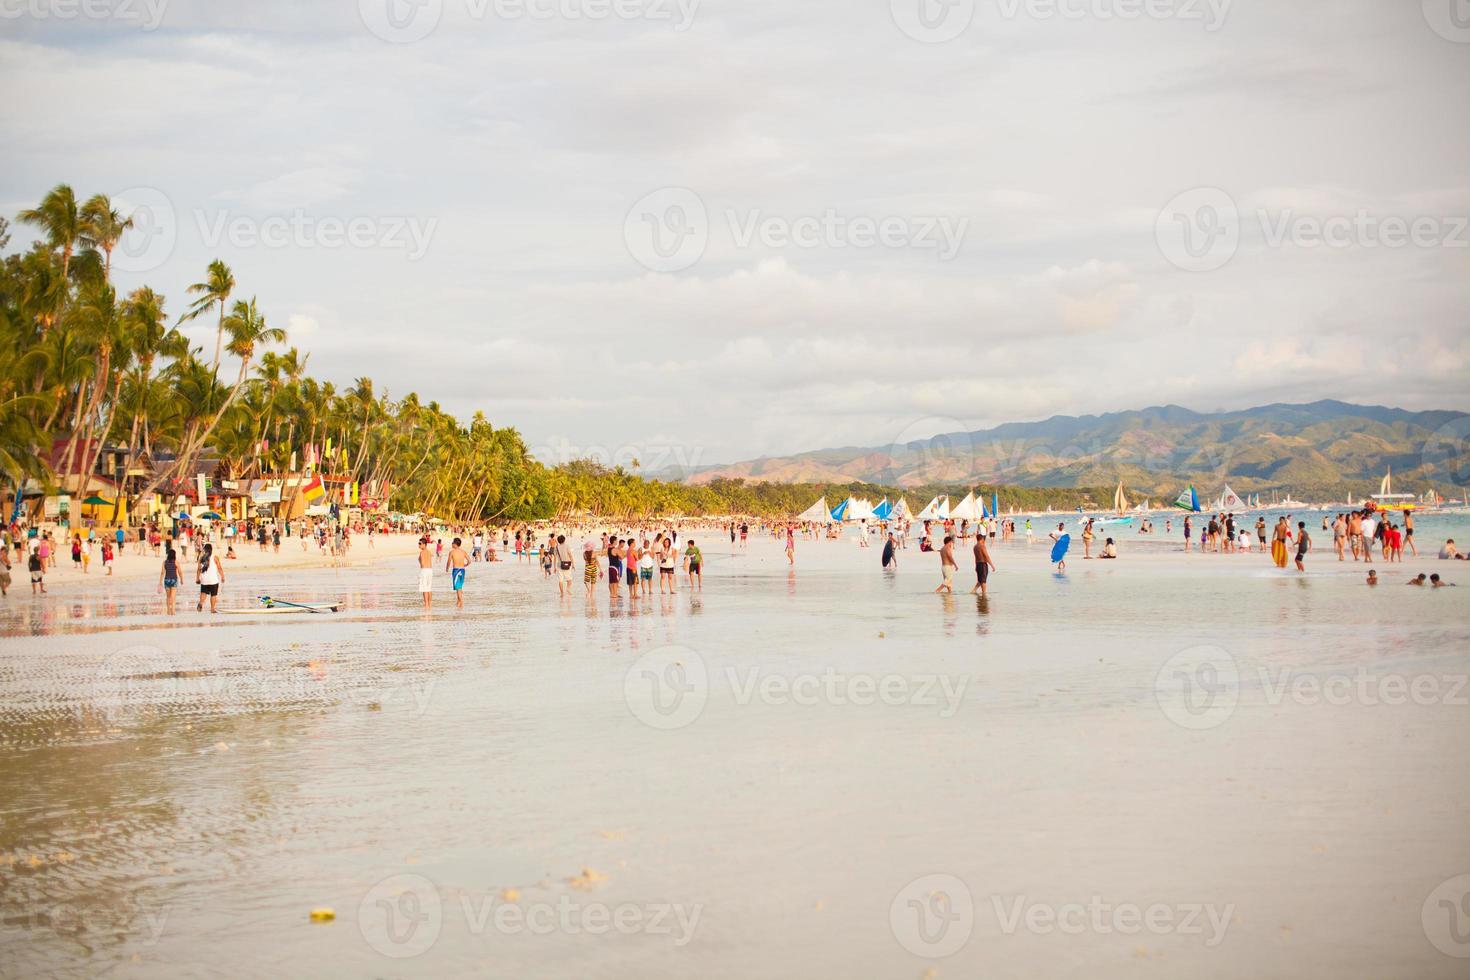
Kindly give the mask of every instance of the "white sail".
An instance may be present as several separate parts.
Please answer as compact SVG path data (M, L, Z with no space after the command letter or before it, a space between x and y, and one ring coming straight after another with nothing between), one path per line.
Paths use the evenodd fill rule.
M1115 492L1114 503L1114 512L1121 514L1127 511L1129 504L1123 489L1123 483L1120 481Z
M854 521L870 519L873 514L873 509L871 503L865 498L859 498L855 500L845 516L845 520Z
M809 508L797 516L797 520L808 521L827 521L830 517L830 512L824 495Z
M1215 508L1228 512L1246 510L1248 505L1227 484L1223 490Z
M900 497L900 499L894 507L892 511L892 520L908 520L912 518L912 513L905 497Z
M962 501L951 510L948 516L955 521L966 520L974 522L979 519L980 513L976 503L976 499L973 493L969 493Z

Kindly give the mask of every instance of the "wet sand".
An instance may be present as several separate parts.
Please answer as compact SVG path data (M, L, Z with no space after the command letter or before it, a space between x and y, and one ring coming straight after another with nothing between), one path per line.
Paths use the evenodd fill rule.
M69 590L64 574L44 601L14 591L0 611L0 960L7 975L118 976L919 976L932 966L940 976L1463 976L1470 937L1450 915L1470 866L1470 587L1432 592L1398 585L1412 573L1466 568L1430 558L1393 567L1377 591L1360 585L1361 568L1318 557L1307 576L1275 571L1261 555L1201 557L1126 543L1122 562L1071 561L1065 578L1052 575L1043 544L1001 543L991 599L933 596L938 561L909 548L896 575L878 571L878 548L800 541L795 571L767 538L739 554L711 538L705 592L610 604L604 584L594 601L560 601L536 568L513 562L471 568L467 609L454 611L443 576L434 613L416 608L411 537L404 553L338 569L232 569L225 605L247 604L260 592L348 602L343 614L261 617L194 614L190 590L170 621L145 574ZM332 907L336 921L312 924L316 907Z

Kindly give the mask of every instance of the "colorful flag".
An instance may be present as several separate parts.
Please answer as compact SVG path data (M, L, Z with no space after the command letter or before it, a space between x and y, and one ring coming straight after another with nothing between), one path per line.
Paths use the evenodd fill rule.
M322 480L320 475L315 475L302 489L303 495L309 503L314 503L322 498L325 494Z

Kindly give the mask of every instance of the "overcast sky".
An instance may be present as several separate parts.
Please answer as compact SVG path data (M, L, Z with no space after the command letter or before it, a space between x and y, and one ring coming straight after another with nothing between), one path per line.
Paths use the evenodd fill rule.
M11 218L60 181L143 208L142 227L119 254L119 286L154 285L176 313L215 256L310 357L311 373L344 384L365 373L395 396L415 390L459 414L517 426L543 454L590 452L696 465L845 444L876 445L1001 422L1176 403L1203 410L1330 397L1416 408L1470 408L1470 12L1448 0L902 0L0 0L0 201Z

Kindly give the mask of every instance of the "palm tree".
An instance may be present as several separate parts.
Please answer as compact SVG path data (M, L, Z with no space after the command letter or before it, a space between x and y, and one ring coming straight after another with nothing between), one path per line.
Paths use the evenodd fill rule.
M82 207L83 220L80 238L86 245L102 250L104 257L103 273L105 281L110 281L110 267L112 252L124 233L133 226L133 217L124 218L112 205L107 195L98 194L90 198Z
M70 273L70 263L77 243L83 236L85 223L73 191L69 185L59 184L45 195L38 207L21 211L18 216L24 222L42 227L47 246L60 254L62 279L66 279Z
M236 284L232 271L221 259L215 259L209 264L205 280L187 287L187 292L198 297L181 318L180 324L194 320L217 304L218 313L217 340L212 369L217 378L222 352L223 339L225 332L226 304Z

